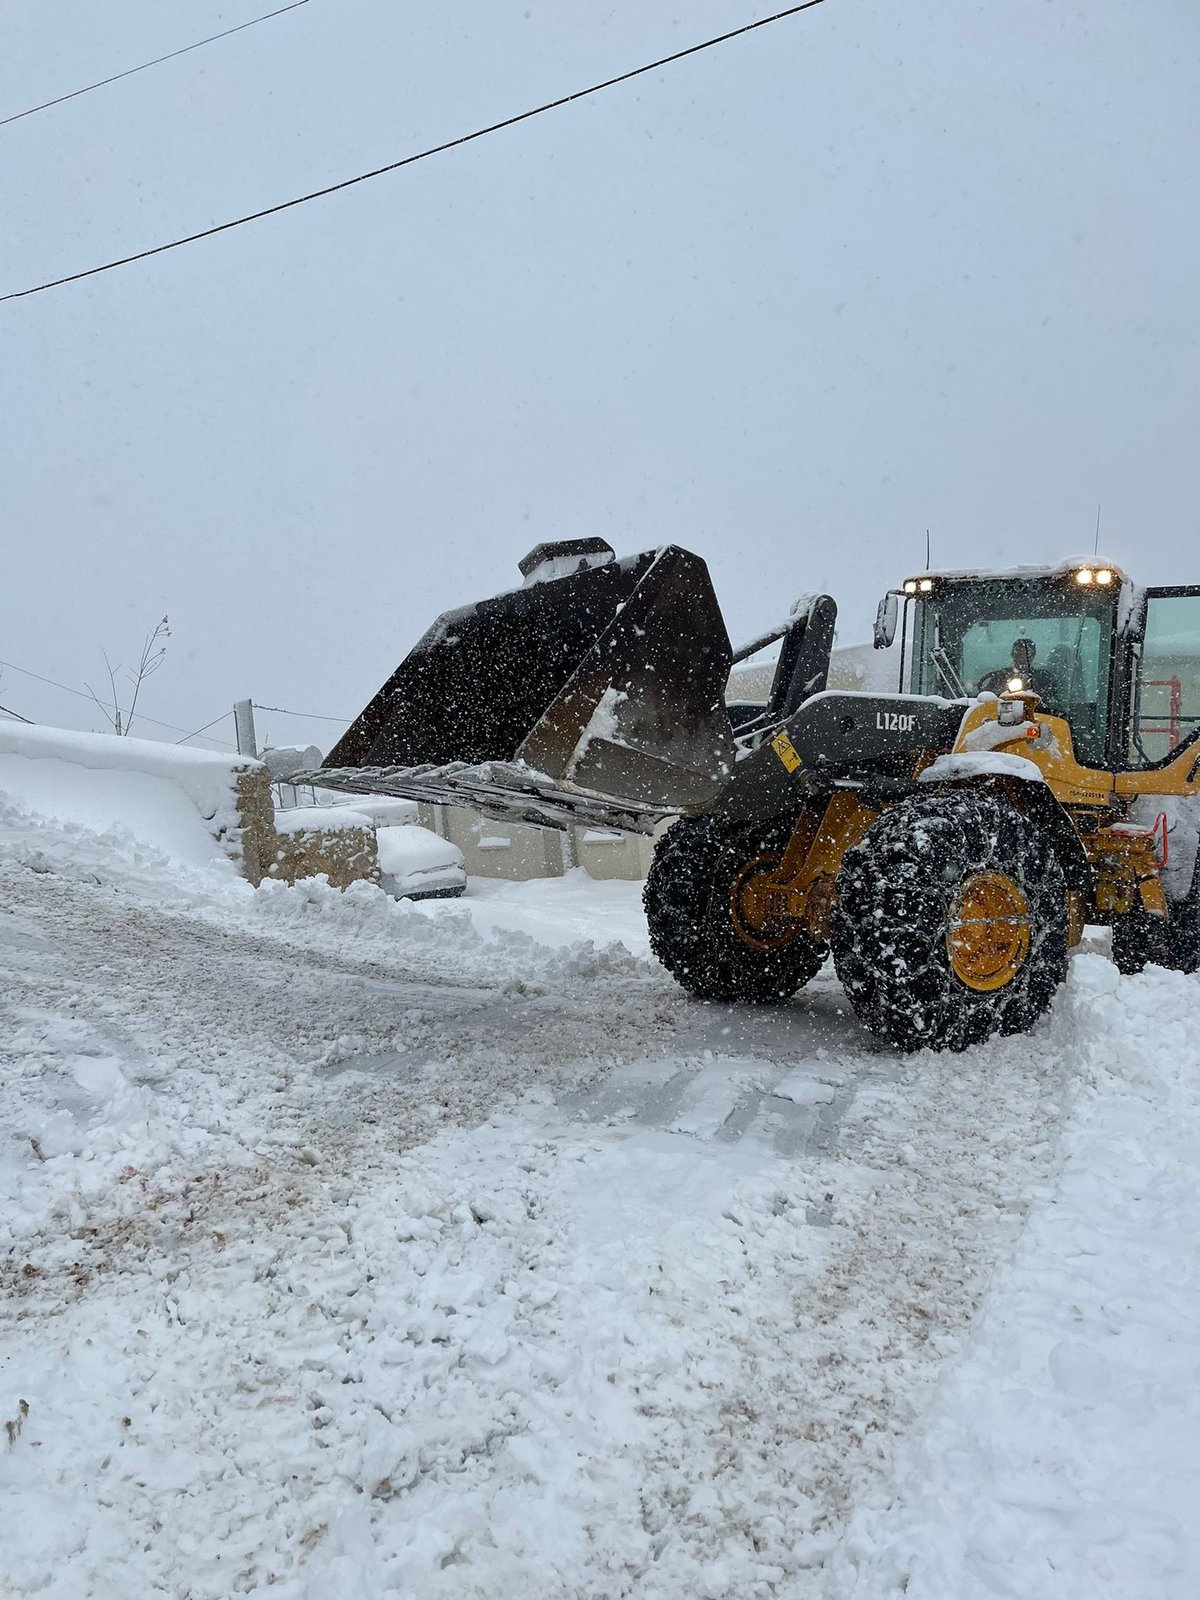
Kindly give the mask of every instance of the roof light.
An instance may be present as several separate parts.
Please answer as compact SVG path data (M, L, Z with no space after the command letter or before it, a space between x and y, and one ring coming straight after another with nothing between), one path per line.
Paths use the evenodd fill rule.
M918 588L921 593L927 593L932 591L933 587L933 580L929 578L922 578L919 582Z
M1013 677L1008 680L1006 685L1008 692L1013 693L1020 692L1024 686L1023 681L1021 677Z
M1075 575L1075 579L1077 583L1084 586L1092 584L1094 575L1090 568L1080 568Z
M1107 586L1112 583L1114 575L1110 569L1106 568L1101 568L1096 571L1095 576L1095 580L1098 585Z
M911 579L905 581L903 585L904 593L910 595L917 593L918 586L916 580Z

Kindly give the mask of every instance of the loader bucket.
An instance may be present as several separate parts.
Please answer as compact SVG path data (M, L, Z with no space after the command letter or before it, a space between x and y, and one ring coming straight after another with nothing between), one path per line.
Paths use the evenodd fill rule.
M510 785L515 770L528 773L539 795L591 796L654 812L701 809L716 795L732 763L732 736L723 693L731 662L730 645L705 564L691 553L672 546L554 577L446 614L438 619L327 756L325 769L390 769L394 791L477 805L486 795L490 764L500 764ZM453 768L457 781L447 789L441 775ZM584 807L580 815L603 816L603 809Z

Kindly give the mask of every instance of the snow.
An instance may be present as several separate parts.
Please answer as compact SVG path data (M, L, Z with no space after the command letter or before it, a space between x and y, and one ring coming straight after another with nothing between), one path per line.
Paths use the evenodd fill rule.
M46 726L13 724L0 729L0 752L36 759L49 758L68 761L93 770L136 770L156 777L167 778L199 793L206 780L218 781L233 768L248 769L259 764L248 757L228 757L216 752L129 737L62 730Z
M1200 1101L1194 1028L1197 981L1153 969L1122 981L1108 962L1087 953L1077 959L1064 1011L1075 1037L1071 1098L1055 1181L1038 1191L1020 1242L996 1279L967 1346L944 1374L921 1432L902 1452L894 1504L862 1514L845 1548L844 1568L855 1573L847 1594L925 1600L990 1600L996 1596L1064 1600L1093 1595L1190 1600L1200 1591L1200 1342L1196 1336L1200 1295Z
M377 838L380 868L384 873L400 876L462 865L464 855L457 845L420 826L405 824L379 828Z
M418 803L412 800L389 796L355 795L353 802L347 802L344 796L333 791L326 791L327 798L323 801L323 807L345 808L369 817L379 827L398 825L416 821L419 813ZM322 800L321 791L317 788L318 801Z
M195 865L207 865L221 853L212 833L189 795L173 783L145 772L89 769L67 760L0 753L0 810L15 803L25 811L37 811L97 833L118 834L147 843L164 856Z
M1121 979L1092 939L1033 1036L997 1039L964 1053L895 1059L864 1039L828 969L788 1007L737 1008L693 1003L649 960L635 884L591 882L581 870L538 883L477 885L458 902L397 903L372 886L249 884L212 866L179 865L145 840L38 815L10 798L0 815L0 1269L0 1422L0 1592L65 1600L157 1594L181 1600L538 1596L538 1600L985 1600L1181 1600L1199 1593L1200 1045L1193 1027L1198 980L1156 970Z
M1024 718L1019 722L1004 724L995 717L983 722L963 736L962 749L964 753L991 751L1027 738L1031 740L1044 738L1043 725Z
M1094 571L1106 568L1114 574L1114 584L1124 581L1124 574L1117 564L1094 556L1079 555L1066 558L1056 563L1041 565L1035 564L1017 565L1006 568L980 569L938 569L922 575L942 580L955 581L1002 579L1021 579L1038 580L1047 578L1068 576L1082 567Z
M616 744L623 743L618 735L618 714L620 706L629 700L629 692L609 686L603 692L581 734L567 767L568 775L573 775L585 757L592 742L597 739Z
M520 881L472 877L468 882L466 901L421 903L419 910L430 918L452 917L467 907L473 928L491 935L510 934L552 945L570 945L583 939L601 948L618 947L645 959L649 954L649 942L641 903L642 883L619 880L593 880L583 868L572 868L556 879Z
M945 709L958 709L970 703L963 700L949 700L936 695L901 694L894 690L888 696L872 690L856 690L829 688L811 696L803 703L806 709L825 699L864 699L877 700L883 698L893 698L905 705L913 704L930 705Z
M236 802L236 775L258 765L252 760L139 739L6 723L0 727L0 791L27 808L94 831L122 830L169 856L194 865L208 864L221 847L214 840L236 838L239 825Z
M918 781L923 783L950 782L1000 775L1032 782L1046 782L1040 767L1025 756L994 751L966 751L961 753L941 755L920 773Z
M315 806L302 806L288 809L277 809L275 815L276 830L280 835L312 831L335 832L351 829L373 831L374 823L370 815L349 807Z
M1130 824L1153 831L1161 814L1167 818L1166 861L1162 876L1165 893L1174 902L1186 898L1195 879L1200 850L1200 796L1145 795L1134 798L1130 813Z

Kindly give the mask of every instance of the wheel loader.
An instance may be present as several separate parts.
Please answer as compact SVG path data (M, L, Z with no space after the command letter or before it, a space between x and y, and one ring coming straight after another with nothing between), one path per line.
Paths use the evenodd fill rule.
M961 1049L995 1034L1027 1030L1048 1007L1086 923L1111 925L1114 960L1128 974L1151 962L1192 973L1200 964L1200 585L1140 589L1111 562L1094 559L1000 573L928 572L906 579L880 601L874 644L892 653L895 693L828 688L836 606L828 595L806 596L776 625L734 653L703 560L674 545L620 560L602 539L541 544L521 563L524 587L441 616L307 781L329 787L469 806L491 816L560 828L581 822L657 835L644 898L653 952L689 992L712 1001L782 1002L815 975L829 954L858 1019L893 1048ZM732 664L779 641L778 663L766 705L730 704L725 694Z

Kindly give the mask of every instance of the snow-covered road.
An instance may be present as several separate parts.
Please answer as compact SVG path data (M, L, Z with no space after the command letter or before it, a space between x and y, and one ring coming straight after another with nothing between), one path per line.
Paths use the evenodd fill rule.
M1177 1600L1200 1592L1197 1537L1182 1508L1198 1503L1195 1175L1200 1166L1193 981L1155 972L1125 981L1097 954L1077 958L1072 982L1039 1033L957 1055L891 1059L866 1043L827 973L786 1009L697 1006L647 959L634 888L568 879L415 908L364 890L248 888L227 871L172 866L136 840L57 825L0 802L0 1319L0 1593L104 1597L618 1597L1076 1597ZM1132 1015L1144 1042L1125 1051L1121 1032ZM1155 1117L1166 1143L1142 1148Z

